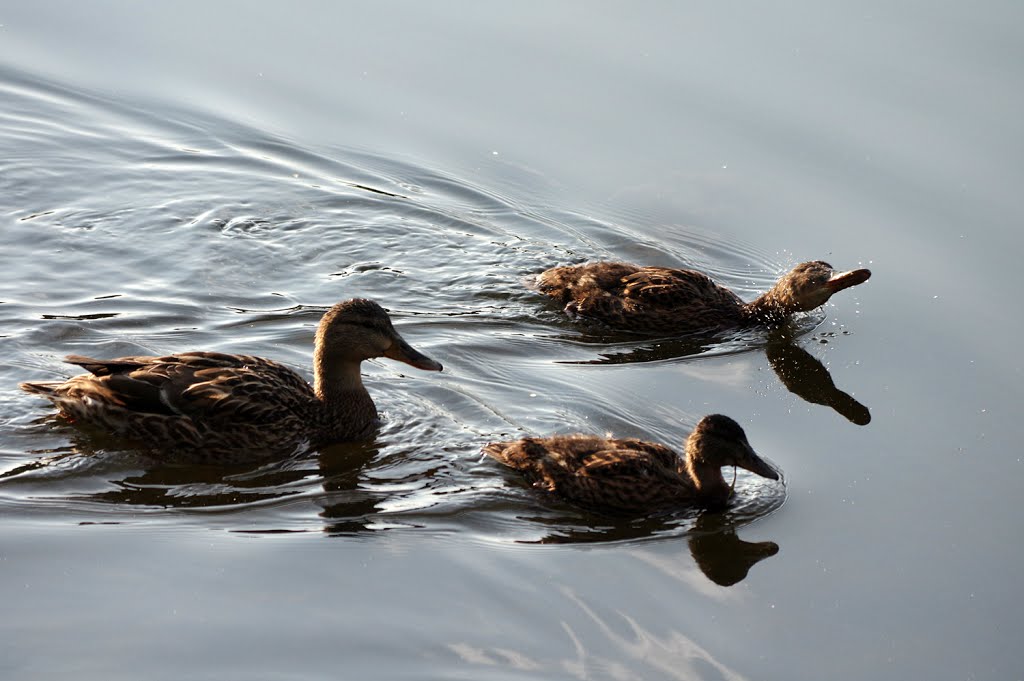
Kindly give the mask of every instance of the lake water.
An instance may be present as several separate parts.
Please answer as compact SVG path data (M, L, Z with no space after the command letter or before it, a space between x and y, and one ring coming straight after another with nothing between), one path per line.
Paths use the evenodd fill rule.
M410 3L372 4L135 3L111 1L9 4L0 11L0 401L0 603L0 675L5 678L206 679L1021 679L1024 461L1021 454L1022 356L1011 344L1024 333L1017 296L1024 152L1024 8L1018 3L652 3ZM71 430L16 383L70 375L63 354L106 356L205 349L268 355L309 374L313 329L327 306L354 295L379 300L409 342L446 366L439 375L383 360L363 364L367 384L385 420L376 440L252 466L221 468L163 464ZM678 444L702 415L715 411L739 420L756 449L785 473L781 484L740 473L735 506L723 514L683 512L632 520L595 515L540 495L478 451L489 439L571 431L606 432ZM705 270L750 299L796 262L823 258L839 268L870 267L875 276L779 335L753 332L702 344L595 336L523 286L524 278L549 266L603 257Z

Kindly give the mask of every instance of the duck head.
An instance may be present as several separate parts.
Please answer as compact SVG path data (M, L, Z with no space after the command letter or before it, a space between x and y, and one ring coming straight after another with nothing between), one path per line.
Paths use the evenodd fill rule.
M844 272L836 272L828 263L821 261L811 261L799 264L791 271L780 279L766 297L770 297L776 306L788 313L806 312L821 306L836 292L862 283L870 279L871 273L869 269L857 269Z
M779 474L774 468L758 456L749 443L741 426L731 418L720 414L715 414L703 417L687 440L687 464L692 476L699 477L701 468L719 470L725 466L738 466L758 475L773 480L779 480Z
M395 330L387 313L379 304L366 299L352 299L335 304L322 318L316 336L314 354L318 377L330 373L337 367L358 365L361 361L377 357L387 357L423 370L441 371L443 365L412 348Z

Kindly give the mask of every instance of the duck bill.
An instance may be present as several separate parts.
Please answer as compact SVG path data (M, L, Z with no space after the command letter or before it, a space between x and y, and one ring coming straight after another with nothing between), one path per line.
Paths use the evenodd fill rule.
M737 465L745 469L762 477L774 480L779 480L779 474L772 466L758 456L748 444L746 458L742 461L738 461Z
M396 336L395 340L390 347L384 352L384 356L397 361L403 362L421 370L434 371L441 371L443 367L440 363L430 358L416 350L400 337Z
M860 284L870 279L871 273L869 269L857 269L834 274L825 284L826 288L832 293Z

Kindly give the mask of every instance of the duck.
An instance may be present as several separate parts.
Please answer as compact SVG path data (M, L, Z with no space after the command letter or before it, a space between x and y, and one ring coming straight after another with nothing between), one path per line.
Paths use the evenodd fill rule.
M515 441L493 442L483 447L483 452L508 467L520 471L533 486L583 506L617 512L651 512L671 507L693 506L712 509L723 509L734 492L722 475L722 466L740 467L771 480L780 480L779 472L755 453L740 425L728 416L713 414L702 418L685 441L683 457L667 446L638 439L618 439L585 434L558 435L551 437L528 437Z
M385 309L372 300L356 298L337 303L324 314L316 330L313 354L313 385L285 365L262 357L206 351L187 352L162 356L130 356L104 360L70 354L64 360L89 372L61 381L20 383L21 390L50 399L62 417L77 426L137 442L144 448L187 453L189 458L213 462L234 461L294 447L305 442L312 446L371 439L378 423L376 407L360 376L361 361L382 356L428 371L442 371L442 365L413 348L396 331Z
M696 270L661 267L646 267L620 262L599 262L555 267L538 274L535 281L538 290L563 304L568 316L594 319L614 328L638 333L673 335L703 331L714 331L753 325L779 325L795 313L810 311L826 303L833 294L866 281L872 276L868 268L838 272L825 261L809 261L798 265L785 275L768 291L753 301L746 303L732 291L716 283L707 275Z

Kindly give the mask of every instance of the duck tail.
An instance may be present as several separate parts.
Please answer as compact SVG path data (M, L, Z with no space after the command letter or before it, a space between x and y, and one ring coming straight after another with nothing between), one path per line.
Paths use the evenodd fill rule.
M493 442L484 446L481 451L502 463L508 465L507 456L507 448L514 443L506 442Z
M63 359L67 363L76 365L97 376L107 376L119 373L126 373L145 365L145 360L150 358L124 357L106 360L92 358L80 355L68 355Z
M33 394L37 394L51 399L55 397L56 391L62 384L62 382L23 382L19 384L19 388L26 392Z
M503 464L514 469L526 471L533 469L549 458L548 450L534 438L526 438L516 441L491 443L483 447L482 451Z
M549 269L533 276L531 288L554 298L560 299L565 303L569 298L569 292L572 281L570 275L575 268L571 266L563 266Z

